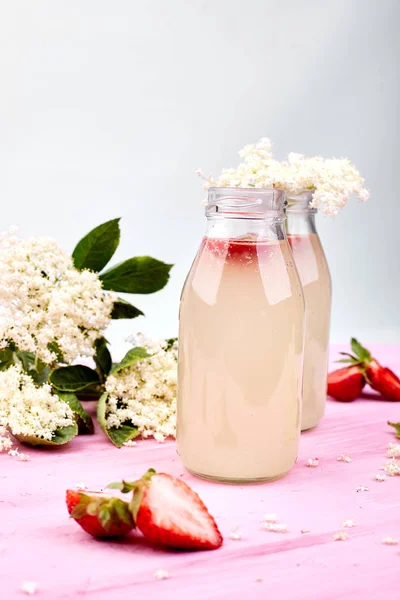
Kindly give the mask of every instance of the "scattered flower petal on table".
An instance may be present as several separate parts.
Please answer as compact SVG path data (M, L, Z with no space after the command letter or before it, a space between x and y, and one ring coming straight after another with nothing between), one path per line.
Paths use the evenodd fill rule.
M240 540L242 539L242 535L241 530L239 526L236 526L231 532L229 537L233 540Z
M286 524L270 523L264 522L263 524L263 528L265 531L269 531L279 533L285 533L289 530L288 529Z
M379 473L375 475L374 479L378 482L382 482L386 481L386 476L382 474L379 474Z
M129 440L122 445L125 447L133 447L137 445L137 442L132 440Z
M310 530L308 529L302 529L301 532L301 534L306 534L310 532Z
M76 487L77 490L83 491L88 489L87 485L83 482L78 482L75 487Z
M386 536L381 539L381 543L385 545L397 545L398 543L399 542L395 539L389 536Z
M348 519L343 521L342 526L346 528L351 528L356 526L356 522L355 521L351 519Z
M387 456L390 458L400 458L400 444L389 443L388 446L387 452Z
M169 573L167 570L161 569L159 569L154 572L154 577L159 580L169 579Z
M37 587L37 583L32 581L24 581L21 585L21 591L28 595L33 595L36 593Z
M400 475L400 465L393 457L392 460L386 463L382 468L382 470L384 470L387 475L392 476Z
M346 456L342 454L338 458L337 456L337 461L348 463L352 462L352 460L350 456Z
M276 523L277 519L277 517L276 513L266 513L268 514L264 514L263 519L264 522L275 523Z
M309 458L306 463L306 466L312 468L318 467L319 466L319 462L318 458L313 458L315 459Z
M358 492L362 492L369 491L369 488L365 486L358 486L356 491Z
M341 530L342 531L335 532L333 535L333 539L336 541L344 541L348 539L348 535L345 531Z

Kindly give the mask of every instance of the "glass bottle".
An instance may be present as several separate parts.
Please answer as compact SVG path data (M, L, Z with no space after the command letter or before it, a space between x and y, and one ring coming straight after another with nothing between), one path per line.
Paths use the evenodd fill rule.
M296 461L300 431L304 317L304 300L301 285L286 236L284 221L285 193L279 190L266 189L210 188L206 207L207 225L206 233L188 276L181 296L178 374L177 441L179 455L185 467L195 475L221 481L241 483L274 479L287 473Z
M304 356L303 391L302 430L306 430L316 426L324 415L326 400L331 300L331 280L327 261L315 225L315 215L318 211L310 206L313 192L305 192L296 196L289 196L287 211L287 225L288 237L303 287L306 311L306 326Z

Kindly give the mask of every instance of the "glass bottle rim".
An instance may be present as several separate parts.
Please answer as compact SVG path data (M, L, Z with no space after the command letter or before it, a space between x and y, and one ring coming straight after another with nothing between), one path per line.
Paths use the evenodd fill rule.
M208 189L208 196L206 206L206 217L222 217L242 219L279 219L283 220L285 217L285 209L287 204L285 191L277 188L260 188L250 187L246 188L232 187L217 187L213 186Z
M314 190L304 190L299 193L287 193L287 205L286 212L291 213L296 213L305 212L309 214L313 214L317 213L317 208L310 206L313 196Z

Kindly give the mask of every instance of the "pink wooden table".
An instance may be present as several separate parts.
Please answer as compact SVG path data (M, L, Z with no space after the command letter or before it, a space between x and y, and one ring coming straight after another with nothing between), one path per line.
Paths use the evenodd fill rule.
M400 598L400 546L381 545L381 538L387 535L400 540L400 477L391 477L381 484L373 479L386 461L387 442L396 442L393 433L386 425L387 419L400 421L400 404L366 398L347 405L329 400L326 417L319 427L303 435L298 463L290 474L283 479L267 484L240 487L214 484L193 478L183 471L173 441L162 445L148 441L138 442L136 447L117 450L101 435L76 438L69 446L59 450L28 450L31 460L24 463L0 454L0 597L5 600L24 597L20 587L22 581L36 581L36 598L46 600L66 599L107 600L158 598L207 599L258 598L307 600L363 598L392 600ZM218 522L225 539L223 547L215 552L182 553L153 548L137 533L123 541L105 543L92 539L68 518L64 501L65 489L82 481L94 489L120 478L136 478L150 466L182 477L199 492ZM377 346L373 349L383 362L400 372L400 347ZM288 525L288 533L264 532L260 525L263 514L277 512L279 521ZM346 519L355 519L357 526L347 530L348 541L334 541L332 537ZM242 540L232 540L228 535L238 525L242 530ZM170 579L157 580L153 573L159 569L168 570ZM321 461L318 468L307 468L304 463L315 456ZM352 462L347 464L336 460L342 454L351 456ZM367 486L369 491L357 492L357 486ZM338 347L331 351L334 359Z

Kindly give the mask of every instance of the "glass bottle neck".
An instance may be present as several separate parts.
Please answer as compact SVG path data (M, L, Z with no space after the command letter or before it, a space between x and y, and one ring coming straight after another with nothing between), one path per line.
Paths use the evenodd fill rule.
M261 241L278 240L282 240L286 238L285 220L281 215L274 219L247 219L227 218L225 215L223 218L219 217L208 217L207 222L206 237L222 239L245 239Z
M288 210L287 213L286 230L289 235L306 235L318 233L317 232L315 221L316 209L306 209L304 210L296 210L294 211Z

